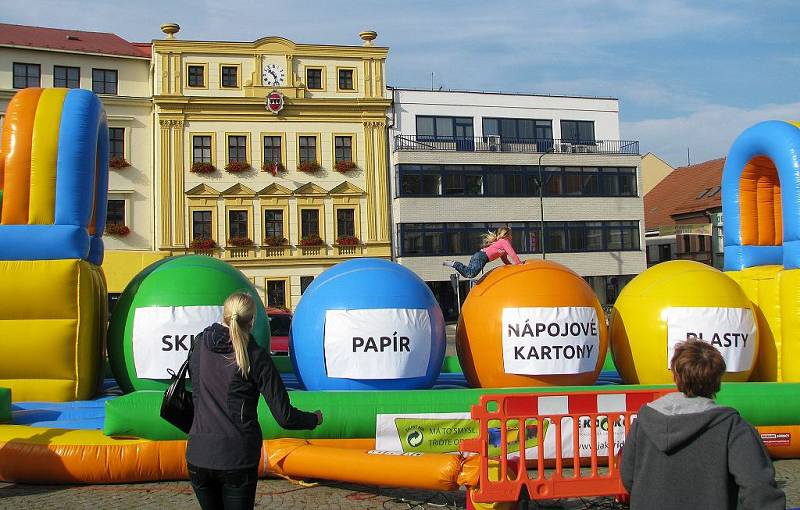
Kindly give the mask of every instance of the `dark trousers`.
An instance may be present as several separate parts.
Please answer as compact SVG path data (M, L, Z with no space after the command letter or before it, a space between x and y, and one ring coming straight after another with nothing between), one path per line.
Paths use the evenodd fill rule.
M188 463L188 468L192 487L200 505L203 510L253 510L255 503L255 495L258 476L258 467L230 470L217 470L198 467Z
M484 251L480 250L472 256L468 265L465 265L457 261L453 263L453 268L465 278L473 278L478 275L489 261L488 257Z

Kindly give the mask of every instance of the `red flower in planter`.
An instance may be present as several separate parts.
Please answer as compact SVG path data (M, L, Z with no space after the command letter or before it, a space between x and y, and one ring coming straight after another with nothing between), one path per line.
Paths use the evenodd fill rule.
M252 167L248 162L230 161L225 167L225 171L232 173L240 173L248 170Z
M309 173L314 173L320 170L321 166L315 161L306 161L308 162L303 162L298 165L298 170L302 172Z
M206 174L214 172L216 170L214 166L210 163L198 162L194 162L189 172L201 174Z
M253 244L252 240L246 237L233 237L228 240L228 244L231 246L243 247L250 246Z
M356 169L357 165L352 161L342 160L337 162L335 167L338 172L342 173Z
M337 244L341 246L351 246L359 244L359 239L354 236L340 236L337 240Z
M131 166L123 157L118 156L114 156L109 159L109 167L119 170Z
M286 172L286 167L280 162L264 162L261 167L262 171L267 172L274 176L276 176L278 172Z
M265 244L269 246L284 246L287 242L287 238L280 236L267 236L265 239Z
M216 242L212 239L193 239L190 245L190 249L201 250L208 250L212 249L216 247Z
M323 244L323 240L317 235L308 235L310 236L303 237L300 242L300 246L320 246Z
M130 231L129 227L123 225L119 225L111 224L106 226L106 234L122 237L129 235Z

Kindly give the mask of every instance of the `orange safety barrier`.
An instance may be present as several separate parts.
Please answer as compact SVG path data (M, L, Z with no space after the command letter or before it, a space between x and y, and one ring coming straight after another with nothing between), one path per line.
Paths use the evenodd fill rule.
M472 418L479 421L479 437L461 442L461 451L478 453L480 459L478 488L472 496L477 503L519 501L524 488L532 500L620 495L625 494L619 471L619 449L634 417L642 406L674 390L636 390L631 391L597 391L562 394L515 394L482 396L479 405L472 406ZM582 457L588 457L588 468L581 471ZM607 436L604 443L599 443L598 436ZM547 466L553 466L552 471L546 472ZM599 469L602 463L608 467Z

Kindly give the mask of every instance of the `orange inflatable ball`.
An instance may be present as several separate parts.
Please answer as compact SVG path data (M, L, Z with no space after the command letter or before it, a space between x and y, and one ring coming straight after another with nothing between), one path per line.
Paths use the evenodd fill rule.
M675 260L656 265L637 276L625 286L614 305L610 330L612 352L616 367L626 384L673 384L673 378L669 366L675 344L688 338L695 338L712 344L722 353L727 369L722 381L735 382L747 381L753 368L758 351L757 320L752 304L737 283L725 274L710 266L694 261Z
M469 293L463 307L456 331L457 353L467 381L474 387L486 388L579 385L593 385L603 365L608 341L603 310L593 290L580 276L564 266L550 261L533 260L521 265L500 266L485 275Z

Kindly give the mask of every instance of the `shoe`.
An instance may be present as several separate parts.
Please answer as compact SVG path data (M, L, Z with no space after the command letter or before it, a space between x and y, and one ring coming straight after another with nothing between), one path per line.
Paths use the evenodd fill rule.
M454 261L450 260L446 260L442 262L442 265L448 267L454 267Z

